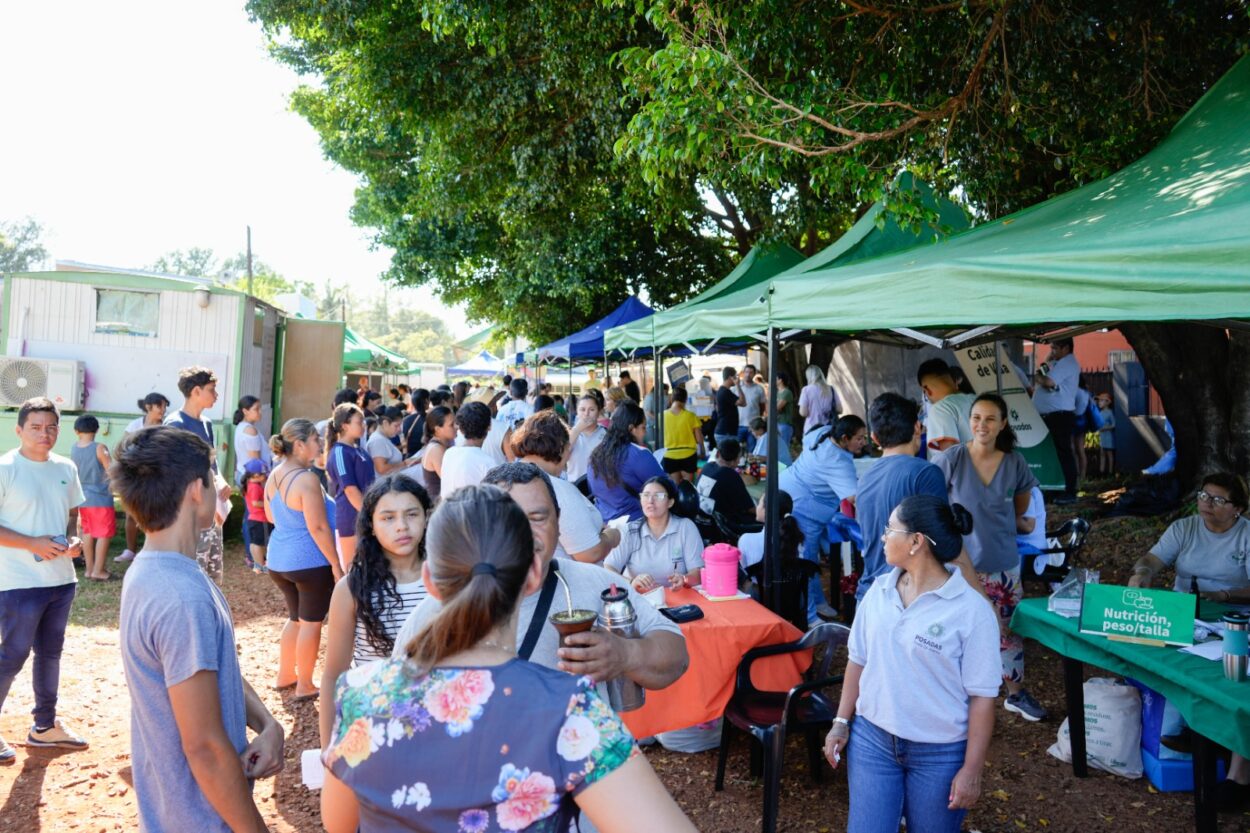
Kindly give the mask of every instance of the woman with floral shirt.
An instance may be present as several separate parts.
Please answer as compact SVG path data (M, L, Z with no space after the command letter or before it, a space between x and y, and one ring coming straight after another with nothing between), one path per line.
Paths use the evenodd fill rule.
M504 492L492 486L466 487L444 498L429 522L423 579L429 594L442 602L442 611L409 643L407 660L380 661L353 669L341 677L336 694L336 723L323 760L329 771L322 795L323 822L329 833L405 830L492 833L499 831L567 831L580 810L603 833L643 830L682 833L695 830L665 790L619 719L597 694L592 682L523 661L515 656L517 602L540 587L543 574L526 515Z

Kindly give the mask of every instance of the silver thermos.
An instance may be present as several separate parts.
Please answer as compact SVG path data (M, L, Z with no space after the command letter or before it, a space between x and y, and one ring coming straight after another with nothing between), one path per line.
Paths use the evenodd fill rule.
M632 639L640 637L637 621L637 614L629 598L627 590L614 584L608 589L601 593L602 605L597 624L606 631L620 637ZM623 676L606 681L610 707L618 713L635 710L643 706L645 699L645 691L639 684Z
M1250 617L1243 613L1229 612L1222 617L1225 628L1223 643L1224 647L1223 659L1225 676L1231 681L1240 682L1245 680L1247 676L1248 652L1248 626L1250 626Z

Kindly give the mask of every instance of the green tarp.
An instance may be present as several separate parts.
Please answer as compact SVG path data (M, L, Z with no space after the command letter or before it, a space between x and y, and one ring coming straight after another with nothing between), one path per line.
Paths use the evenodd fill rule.
M783 271L803 262L803 255L789 245L754 246L726 277L699 295L671 308L606 331L604 335L604 350L631 350L658 344L673 344L688 340L682 333L682 324L692 308L712 303L737 291L758 286Z
M343 368L345 372L368 370L375 372L400 372L410 365L409 359L372 342L345 327Z
M915 230L901 228L893 218L881 219L885 206L877 202L839 239L811 258L804 259L792 248L784 246L785 257L755 258L757 250L753 249L730 276L697 297L654 316L654 329L642 326L653 322L643 319L630 326L608 330L604 344L610 349L626 350L654 344L663 346L722 338L743 338L758 334L768 327L765 283L791 280L809 272L848 264L932 242L951 232L966 229L969 223L966 213L958 205L936 195L926 183L916 181L909 171L898 177L898 188L918 191L922 202L937 212L937 222ZM779 271L774 266L779 262L789 261Z
M938 244L845 267L815 270L794 280L774 279L766 322L782 328L820 329L851 333L898 328L940 328L987 324L1026 326L1047 323L1226 319L1250 317L1250 58L1243 58L1196 104L1156 149L1118 173L1007 217L980 226Z

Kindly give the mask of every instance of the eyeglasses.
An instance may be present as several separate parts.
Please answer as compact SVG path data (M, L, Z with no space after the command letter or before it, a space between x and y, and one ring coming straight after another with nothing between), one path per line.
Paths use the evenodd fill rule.
M640 501L651 502L665 500L669 497L666 492L657 492L647 493L645 492L640 494Z
M931 546L936 547L936 542L930 537L922 533L901 529L897 529L888 525L884 527L881 539L884 544L887 538L892 535L907 535L918 534L928 540Z
M1230 499L1210 494L1204 490L1200 490L1196 494L1197 499L1203 502L1210 503L1217 507L1222 507L1230 503Z

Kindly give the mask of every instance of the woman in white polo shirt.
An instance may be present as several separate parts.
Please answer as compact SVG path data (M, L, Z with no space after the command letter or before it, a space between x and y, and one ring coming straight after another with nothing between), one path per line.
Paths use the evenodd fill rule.
M904 814L909 833L954 833L981 792L981 774L992 733L996 698L1001 680L998 627L991 607L952 564L972 526L972 516L961 506L930 495L914 495L903 500L892 514L882 536L885 557L893 572L874 582L859 608L852 630L838 716L824 744L826 756L835 768L844 750L848 757L850 801L848 833L895 833Z

